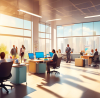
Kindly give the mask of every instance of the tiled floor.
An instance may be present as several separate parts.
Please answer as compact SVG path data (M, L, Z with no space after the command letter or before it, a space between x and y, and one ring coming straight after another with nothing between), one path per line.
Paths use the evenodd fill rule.
M60 75L50 74L52 75L46 74L33 74L27 73L27 87L25 83L18 85L14 85L14 89L13 87L12 91L9 87L9 92L11 92L7 95L5 91L5 90L1 89L3 90L0 89L0 98L100 98L100 68L85 67L75 67L75 62L68 63L64 63L66 62L64 61L61 62L61 66L58 70L60 73ZM8 84L10 84L10 82L5 82Z

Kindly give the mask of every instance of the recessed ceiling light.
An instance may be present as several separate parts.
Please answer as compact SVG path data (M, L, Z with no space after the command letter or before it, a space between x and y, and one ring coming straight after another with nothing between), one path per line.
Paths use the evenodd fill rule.
M91 18L96 17L100 17L100 15L96 15L92 16L87 16L83 18Z
M36 14L31 13L23 10L17 10L20 11L31 15L42 18L43 17Z
M60 20L62 19L54 19L50 20L45 21L47 22L52 21Z

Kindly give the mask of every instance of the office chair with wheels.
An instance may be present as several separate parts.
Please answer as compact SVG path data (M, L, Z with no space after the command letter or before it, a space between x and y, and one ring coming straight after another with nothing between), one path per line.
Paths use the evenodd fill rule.
M93 67L97 67L99 65L97 65L99 61L99 55L95 55L94 57L94 61L95 65L93 65Z
M10 79L12 75L11 74L11 70L13 62L4 62L0 64L0 84L1 82L0 87L4 88L7 92L8 95L9 92L5 86L10 86L11 88L14 87L10 85L6 85L2 83L8 80L6 79Z
M55 70L52 71L50 71L50 73L54 73L54 71L56 75L56 73L60 74L57 70L56 72L55 69L59 69L60 67L60 65L62 57L61 57L57 59L56 67L51 67L51 68Z

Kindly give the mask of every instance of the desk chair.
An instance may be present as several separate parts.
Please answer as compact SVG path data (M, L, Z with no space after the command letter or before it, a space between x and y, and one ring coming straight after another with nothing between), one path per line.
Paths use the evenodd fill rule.
M99 61L99 55L95 55L94 57L94 61L95 65L93 65L93 67L97 67L99 65L97 65Z
M56 72L55 69L59 69L60 68L60 64L62 59L62 57L61 57L57 59L56 67L51 67L51 68L55 70L51 71L49 72L51 73L55 72L55 75L57 73L61 74L57 71Z
M6 85L2 83L8 80L6 79L10 79L12 75L11 74L11 70L13 62L4 62L0 64L0 84L1 82L0 87L4 88L7 92L8 95L9 92L5 86L10 86L11 88L14 87L10 85Z

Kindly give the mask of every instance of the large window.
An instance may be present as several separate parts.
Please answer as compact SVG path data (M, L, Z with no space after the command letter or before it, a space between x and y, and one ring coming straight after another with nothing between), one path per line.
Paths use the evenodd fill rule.
M18 54L19 56L20 49L23 43L25 47L26 48L25 51L25 58L28 58L28 53L31 52L32 45L31 44L31 34L32 30L31 26L32 28L31 23L32 25L31 21L18 18L2 14L0 14L0 45L2 44L6 46L7 48L8 54L10 55L11 48L12 48L14 44L18 49Z
M65 26L64 29L64 37L71 36L72 31L71 26Z
M68 26L57 26L57 49L61 49L62 53L65 53L65 49L67 46L68 43L69 45L75 54L76 53L80 53L81 50L84 50L86 44L87 45L88 45L92 48L90 49L95 49L97 48L100 53L100 46L99 48L100 44L99 46L100 42L100 21L96 22L94 22L84 23L75 24Z
M99 22L94 22L94 26L93 35L100 35L100 22L98 21Z
M64 33L63 35L63 27L61 26L57 26L57 37L63 37Z
M13 27L23 28L23 19L17 18L10 16L2 14L0 14L0 25L6 26Z
M44 54L48 54L51 50L51 38L50 25L41 23L39 25L39 50L40 52L44 52Z
M82 36L82 23L80 24L74 24L72 27L72 36Z
M92 35L93 35L93 22L89 22L91 23L83 23L83 36Z

